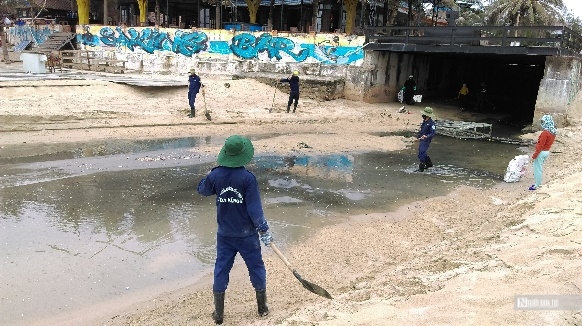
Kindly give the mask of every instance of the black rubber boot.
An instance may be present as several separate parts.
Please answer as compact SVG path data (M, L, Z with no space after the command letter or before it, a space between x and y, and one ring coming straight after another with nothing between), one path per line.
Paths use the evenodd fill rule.
M434 167L433 166L433 164L430 158L430 157L427 156L426 159L426 168Z
M289 113L290 111L290 106L288 106L286 112Z
M259 316L263 317L268 315L270 313L269 312L267 304L267 299L266 290L257 290L256 292L256 296Z
M215 309L213 313L212 312L212 317L215 323L215 324L219 324L219 325L223 323L224 309L224 304L225 292L213 292L214 296L214 303Z
M292 112L295 113L296 112L296 108L298 107L294 106L294 108Z
M419 172L423 172L425 169L426 168L426 164L424 162L420 162L419 167L417 171Z
M195 117L195 109L193 108L191 108L191 112L188 116L188 117L193 118Z

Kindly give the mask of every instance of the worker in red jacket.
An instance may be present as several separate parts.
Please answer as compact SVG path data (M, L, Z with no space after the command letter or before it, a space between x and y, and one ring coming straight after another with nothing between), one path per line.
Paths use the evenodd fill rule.
M542 179L543 165L548 156L549 156L551 147L556 137L557 129L555 128L553 119L551 115L546 114L540 119L543 130L539 136L533 155L532 154L534 179L535 183L529 187L529 190L536 190L542 185Z

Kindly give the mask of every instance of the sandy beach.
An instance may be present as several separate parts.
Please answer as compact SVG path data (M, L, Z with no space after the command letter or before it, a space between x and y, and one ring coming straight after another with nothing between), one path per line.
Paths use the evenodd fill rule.
M226 296L224 325L502 325L582 325L582 306L577 310L519 310L514 307L515 295L580 295L582 291L582 191L580 187L582 165L579 155L582 149L582 98L580 94L570 106L571 125L561 128L544 169L544 186L536 191L527 191L533 180L531 166L520 182L500 184L487 190L463 186L446 195L412 203L393 211L351 216L347 222L323 228L306 241L286 250L285 254L306 279L325 288L333 295L332 301L307 292L277 256L269 250L264 250L268 276L269 317L257 317L254 293L244 266L238 258ZM201 76L206 85L204 98L199 96L197 117L189 120L185 87L136 87L99 80L37 80L3 81L0 102L0 156L14 158L49 152L51 147L42 144L83 142L98 139L138 139L183 137L226 136L231 134L264 135L255 144L255 152L291 153L344 153L370 151L392 151L414 146L411 139L403 136L381 137L374 134L381 132L414 131L420 123L420 104L411 108L410 114L398 113L399 103L369 104L345 100L321 101L302 97L296 114L286 114L287 91L249 79L231 80L225 77ZM37 325L212 325L212 276L208 275L179 290L152 298L145 294L138 304L110 302L76 313L38 321ZM434 106L438 118L473 121L479 116L456 108ZM220 147L208 145L200 150L216 154ZM537 139L537 132L523 135L527 139ZM213 120L204 117L204 102ZM158 78L183 79L187 76L167 76ZM299 143L309 144L308 148L297 147Z

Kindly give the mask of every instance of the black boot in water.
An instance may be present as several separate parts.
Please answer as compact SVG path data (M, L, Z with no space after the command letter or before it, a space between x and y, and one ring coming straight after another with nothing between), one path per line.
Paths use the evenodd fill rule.
M424 162L420 162L417 172L423 172L425 170L426 166Z
M434 167L433 166L433 164L430 158L430 157L427 156L426 159L426 168Z
M256 296L259 316L263 317L268 315L270 313L269 312L267 304L267 299L266 290L257 290L256 292Z
M212 312L212 317L215 323L215 324L219 324L219 325L223 323L224 309L224 303L225 293L223 292L214 292L214 303L215 309L213 313Z

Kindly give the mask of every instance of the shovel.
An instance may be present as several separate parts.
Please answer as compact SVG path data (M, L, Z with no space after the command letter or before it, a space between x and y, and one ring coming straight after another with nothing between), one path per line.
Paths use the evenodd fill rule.
M210 121L211 121L211 116L208 110L207 109L205 97L205 92L204 88L202 88L202 92L204 104L204 108L205 110L204 114L207 120Z
M325 289L302 278L296 270L292 266L289 262L272 241L271 240L270 246L279 257L293 274L301 283L303 287L311 292L326 298L332 299L332 297Z

